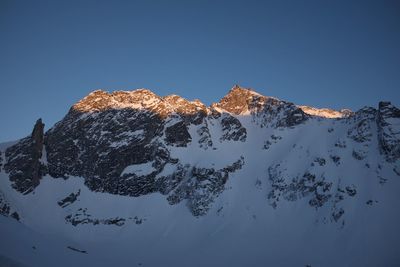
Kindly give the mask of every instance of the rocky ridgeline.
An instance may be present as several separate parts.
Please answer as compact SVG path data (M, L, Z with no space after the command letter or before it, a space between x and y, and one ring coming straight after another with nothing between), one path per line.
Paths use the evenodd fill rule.
M6 150L3 161L4 170L8 173L13 186L18 191L25 194L32 192L39 184L41 177L47 174L53 177L67 179L70 175L83 177L88 188L95 191L136 197L156 192L166 195L167 200L171 205L185 200L193 215L200 216L205 214L216 197L223 191L230 174L242 168L246 160L238 151L237 160L220 169L189 165L182 159L171 156L171 149L193 146L205 150L216 150L215 142L247 142L248 129L241 124L241 118L248 115L255 126L263 128L293 128L317 117L306 113L300 108L292 103L261 95L251 90L236 86L219 102L207 107L198 100L190 101L175 95L160 97L148 90L142 89L129 92L119 91L110 93L99 90L93 92L71 107L66 116L45 133L43 123L38 119L31 135L21 140ZM354 148L353 157L362 161L366 153L366 148L378 131L380 149L389 162L398 162L400 157L399 134L394 127L399 122L399 110L386 102L381 102L378 109L366 108L354 113L350 112L338 120L349 125L347 136L359 145ZM339 190L334 191L324 177L318 177L307 171L303 176L293 177L289 180L284 180L271 169L269 179L273 189L270 195L271 205L277 205L278 194L282 195L284 199L291 200L305 196L309 197L311 206L318 207L329 201L333 201ZM79 193L72 193L58 204L62 207L71 204L79 197ZM271 145L280 141L280 136L271 135L270 140L265 141L264 149L268 150ZM340 156L333 154L324 160L340 166ZM146 166L147 172L126 171L130 166ZM334 146L343 149L346 145L346 140L338 140ZM339 218L340 209L333 209L334 217ZM85 219L89 223L108 223L106 219L93 222ZM218 131L212 131L211 127L218 128ZM279 172L279 168L275 166L275 172Z

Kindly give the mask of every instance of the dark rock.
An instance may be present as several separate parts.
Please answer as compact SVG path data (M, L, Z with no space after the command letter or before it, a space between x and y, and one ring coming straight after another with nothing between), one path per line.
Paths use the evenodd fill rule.
M186 147L188 143L190 143L192 139L187 129L187 127L184 122L185 121L181 121L179 122L166 128L165 132L166 136L165 140L166 140L167 144L176 146L181 147Z
M393 172L396 173L399 177L400 175L400 166L396 166L393 168Z
M279 143L277 142L283 138L281 136L271 135L269 140L264 141L264 143L263 148L265 149L269 149L272 144L274 144Z
M199 136L200 137L198 142L201 148L202 147L204 149L208 149L208 148L213 146L213 144L211 136L209 130L209 128L205 125L198 129L197 132Z
M384 185L387 181L388 179L381 176L378 176L379 182L379 184Z
M396 108L389 102L380 102L378 111L377 115L378 135L378 139L381 153L385 155L387 161L394 162L400 158L400 130L398 126L400 122L400 109Z
M79 194L80 196L80 191L79 189L77 193L72 193L68 195L68 196L61 200L57 202L59 206L63 207L62 208L66 207L71 204L75 202L78 198Z
M366 156L365 157L365 152L360 150L356 151L357 150L353 150L352 154L353 158L354 158L358 160L363 160Z
M343 215L345 211L344 212L343 208L339 208L341 209L335 210L333 211L331 215L333 220L336 222L340 221L339 220Z
M272 142L268 140L267 140L265 141L264 142L263 149L269 149L272 144Z
M279 164L274 166L269 167L268 171L272 189L268 195L268 198L272 206L276 207L280 196L289 201L294 201L309 196L309 205L316 208L322 207L331 197L330 189L331 190L332 183L326 182L324 176L317 177L313 174L307 172L301 177L295 177L287 180L283 177L283 173Z
M317 163L321 166L324 166L326 164L326 160L323 158L318 157L319 158L317 158L313 161Z
M344 213L344 209L338 206L341 201L348 197L353 197L357 194L356 187L352 185L345 186L343 190L339 185L336 189L332 187L332 182L326 182L324 175L318 176L309 172L305 172L302 176L290 177L285 174L285 168L284 170L279 163L268 168L268 173L269 179L272 188L268 195L268 199L271 206L276 209L280 200L297 201L304 198L308 198L308 205L317 209L326 206L330 206L332 211L331 216L331 220L336 223L340 223L343 228L344 221L342 217Z
M85 254L87 254L87 251L83 250L80 250L70 246L67 246L67 248L73 251Z
M257 179L255 185L256 188L258 189L262 189L262 181L259 179Z
M10 201L7 201L4 195L0 192L0 215L13 218L17 220L18 221L20 220L20 216L19 215L12 207L9 202Z
M187 198L187 205L194 216L201 216L206 214L214 200L214 198L220 194L224 190L224 186L229 176L229 173L235 172L237 170L241 169L244 164L244 159L242 156L240 159L228 166L220 170L216 170L213 168L205 168L191 167L187 165L184 169L185 176L191 168L191 175L189 175L184 183L180 183L178 187L169 195L167 199L171 205L176 204Z
M222 128L223 134L221 138L221 141L229 140L236 141L242 141L242 142L246 141L247 133L247 131L242 125L238 119L228 114L224 114L224 115L221 121Z
M347 187L345 188L348 195L352 197L356 195L357 191L356 192L356 187L353 185L349 186L345 186Z
M193 167L192 170L191 176L195 177L200 181L202 181L207 180L209 176L213 175L215 173L215 169L213 168L201 168Z
M27 194L33 191L34 188L39 185L41 177L47 173L46 166L41 161L44 148L44 125L40 118L36 123L32 132L31 136L22 139L17 143L6 150L6 163L4 167L5 171L9 174L10 179L13 183L13 188L22 193Z
M375 124L377 110L373 108L369 107L364 108L359 110L352 116L346 119L349 124L353 125L347 132L348 137L357 142L362 143L371 142L373 134L373 124Z
M140 218L139 219L136 215L133 219L136 225L137 224L138 225L143 223L144 220Z
M14 212L10 214L10 218L11 217L17 220L18 222L20 220L20 216L19 215L17 212Z
M336 147L342 148L346 148L346 142L343 140L339 140L333 145Z
M165 176L161 176L156 178L158 179L155 181L155 186L161 193L165 195L168 194L177 187L190 172L190 165L185 165L177 164L176 169L172 174ZM167 199L169 200L170 204L175 204L179 202L181 200L177 201L177 202L171 199Z
M72 224L73 226L77 226L83 224L87 224L98 225L100 224L105 225L109 225L122 226L126 223L127 219L117 217L115 218L100 219L94 218L89 214L88 213L86 208L82 209L83 208L79 208L75 214L71 214L66 216L65 219L66 222ZM135 218L134 220L136 224L141 224L143 220L136 217ZM137 222L140 220L140 223Z
M340 157L335 155L331 155L330 157L331 159L337 166L340 165Z

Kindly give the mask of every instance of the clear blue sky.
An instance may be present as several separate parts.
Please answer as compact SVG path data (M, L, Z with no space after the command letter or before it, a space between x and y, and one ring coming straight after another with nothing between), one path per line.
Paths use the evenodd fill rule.
M376 106L379 100L390 100L398 106L400 102L400 1L319 1L216 1L69 1L34 1L0 0L0 141L12 140L29 135L36 119L42 116L47 129L64 116L71 105L95 89L126 90L146 87L160 95L177 94L189 99L198 98L207 104L220 100L235 83L253 88L260 93L296 103L322 107L359 109L365 105Z

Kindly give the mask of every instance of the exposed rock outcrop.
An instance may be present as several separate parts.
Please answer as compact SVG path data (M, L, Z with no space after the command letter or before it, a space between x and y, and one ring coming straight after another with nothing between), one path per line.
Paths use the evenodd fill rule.
M44 125L40 118L36 123L32 132L31 136L25 138L21 140L16 144L10 147L6 151L6 156L7 160L4 167L5 171L9 173L10 179L13 183L13 187L20 192L26 194L32 191L37 186L38 186L42 177L46 172L46 166L42 159L44 148Z
M234 86L229 92L220 102L212 105L212 108L221 109L235 115L251 115L254 121L262 127L292 127L302 123L308 119L308 115L304 113L301 109L292 103L275 99L277 98L263 96L250 89L243 88L239 86Z
M393 162L400 159L400 109L396 108L389 102L380 102L378 111L377 116L377 121L379 137L379 141L381 152L385 154L388 161Z

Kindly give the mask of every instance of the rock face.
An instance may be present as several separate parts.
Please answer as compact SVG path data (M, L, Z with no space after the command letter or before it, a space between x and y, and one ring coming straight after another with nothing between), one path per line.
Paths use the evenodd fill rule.
M225 114L224 114L222 120L221 118L221 122L223 134L221 138L222 141L227 140L240 141L244 142L246 139L247 132L246 128L244 128L238 119L232 116Z
M400 125L399 121L400 117L400 109L395 107L389 102L380 102L377 117L377 121L379 137L379 141L381 152L385 154L388 160L393 162L400 159Z
M189 133L186 125L184 121L179 121L173 125L166 128L165 131L165 137L166 135L165 141L166 141L168 145L173 145L181 147L186 147L188 143L192 142L191 141L191 137Z
M347 133L348 137L360 144L364 143L368 143L372 141L374 126L376 123L377 110L371 107L367 107L358 111L352 116L347 119L347 123L351 125L351 127Z
M261 127L291 127L300 124L309 118L301 109L292 103L279 100L275 98L263 96L250 89L245 89L235 85L230 91L221 101L213 106L215 108L219 108L235 115L251 115L255 122L259 123Z
M326 219L332 222L340 222L343 226L344 222L342 216L345 212L340 203L347 198L354 197L357 193L357 188L353 185L344 185L340 180L338 185L334 186L332 179L328 179L323 175L317 175L307 171L304 173L295 177L290 177L285 171L280 164L269 167L268 174L272 187L268 197L270 204L275 208L277 208L280 197L288 201L295 201L304 198L308 198L308 205L316 209L326 206L330 206L330 216ZM315 159L319 164L325 165L325 159Z
M250 129L265 132L265 141L252 148L268 151L281 141L282 136L269 133L301 128L304 124L325 119L319 112L306 114L302 109L292 103L260 95L252 90L236 86L219 102L207 107L198 100L190 101L175 95L160 97L145 88L129 92L119 91L111 93L100 90L95 91L71 107L67 115L44 134L44 125L39 118L31 134L6 150L4 158L4 170L8 173L13 186L18 191L25 194L32 192L39 184L42 176L48 173L51 177L66 179L71 176L84 177L86 186L92 191L137 197L155 192L165 195L168 202L173 205L185 200L193 215L200 216L206 214L214 200L224 189L230 175L242 169L246 161L240 151L221 153L232 144L254 145L248 142ZM268 168L268 180L272 188L268 197L271 205L278 206L279 199L291 201L307 197L311 207L319 208L331 202L331 220L338 221L343 213L338 203L345 196L353 197L357 189L348 184L334 187L332 181L312 171L315 166L322 168L327 164L337 167L344 163L341 156L332 152L329 156L313 158L308 169L296 176L286 173L280 162ZM378 133L380 150L389 163L397 162L400 156L399 110L387 102L380 102L379 109L365 108L356 112L344 111L334 119L346 128L347 135L336 139L333 148L345 150L348 142L355 142L351 155L355 160L364 161L374 138ZM203 165L190 160L192 151L204 154L206 159L215 151L228 157L223 166ZM71 223L107 223L114 220L107 218L92 220L71 215L67 221ZM79 192L67 196L58 203L62 207L68 206L79 198ZM334 136L334 128L329 128L327 133ZM393 168L400 173L400 168Z
M175 188L171 194L167 198L170 204L176 204L187 198L188 200L188 205L194 216L198 216L205 215L209 209L211 204L216 196L222 192L230 173L234 172L242 168L244 164L244 159L242 156L240 159L222 169L216 170L213 168L200 168L187 166L183 167L183 175L180 176L181 178L178 186L165 186L171 188ZM172 177L166 177L162 180L168 183ZM186 182L182 181L185 176L190 178Z
M44 125L40 118L36 123L32 132L31 136L24 138L17 143L6 150L6 163L4 167L5 171L9 173L10 179L13 183L13 187L20 192L26 194L31 192L37 185L38 187L41 178L46 172L46 166L42 161L44 146Z

